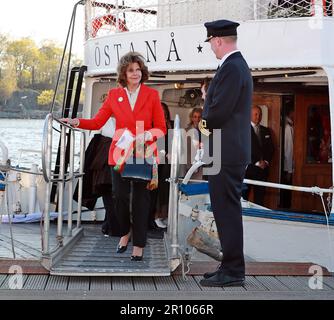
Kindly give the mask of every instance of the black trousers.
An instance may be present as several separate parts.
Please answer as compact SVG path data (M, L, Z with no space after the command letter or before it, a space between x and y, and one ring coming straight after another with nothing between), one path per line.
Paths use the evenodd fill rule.
M118 220L115 215L115 212L114 205L112 197L112 193L110 191L110 195L109 193L102 195L103 202L105 209L105 216L104 221L102 225L102 232L111 236L119 236L120 234L120 229L119 225Z
M249 164L247 168L245 178L250 179L262 181L267 181L269 174L269 169L267 168L263 169L259 167L252 164ZM266 189L264 186L250 185L246 185L248 186L247 190L244 191L242 195L245 200L248 200L249 194L252 187L254 191L254 203L261 205L265 204L264 203L265 193Z
M134 246L145 247L147 235L147 224L150 207L150 192L146 187L148 182L141 182L133 181L132 200L132 224L130 217L130 203L131 181L128 179L123 179L119 173L113 170L112 179L113 195L116 214L120 229L120 237L128 234L132 226L132 240Z
M242 212L240 200L241 197L242 183L245 173L245 165L237 166L222 166L220 173L216 175L209 176L209 185L211 204L223 253L223 258L221 268L224 273L232 276L243 277L245 274L245 266L243 250L243 235Z
M281 189L280 192L280 202L279 206L282 208L286 208L287 209L291 208L292 196L292 191L290 190ZM281 183L283 184L292 185L292 176L291 172L290 174L286 171L284 171L282 176Z

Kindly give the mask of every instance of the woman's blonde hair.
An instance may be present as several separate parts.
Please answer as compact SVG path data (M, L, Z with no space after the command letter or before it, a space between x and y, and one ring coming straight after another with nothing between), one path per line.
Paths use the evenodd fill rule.
M130 52L121 57L121 58L118 63L117 70L118 76L117 81L122 87L126 87L127 85L127 80L126 73L128 66L132 63L138 63L142 73L141 83L143 83L148 80L149 76L148 68L145 64L145 60L143 56L140 53L136 52Z
M194 107L196 108L193 108L189 114L189 122L187 126L187 128L190 128L193 124L192 118L194 114L195 113L199 113L202 117L202 113L203 109L199 107Z

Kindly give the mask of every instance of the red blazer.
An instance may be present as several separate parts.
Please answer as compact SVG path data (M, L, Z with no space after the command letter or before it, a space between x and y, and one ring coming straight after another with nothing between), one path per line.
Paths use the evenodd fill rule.
M91 119L79 119L80 121L79 128L91 130L98 130L103 127L103 126L112 115L116 121L116 131L112 143L110 147L108 161L109 165L115 165L122 152L122 150L115 145L125 129L127 129L131 131L133 135L136 135L136 121L142 121L145 131L150 131L155 140L165 135L167 131L165 121L164 113L161 104L158 92L154 89L148 87L143 84L142 83L133 112L124 88L114 88L109 91L108 96L96 115ZM138 131L138 122L137 124L137 134L142 132L143 130Z

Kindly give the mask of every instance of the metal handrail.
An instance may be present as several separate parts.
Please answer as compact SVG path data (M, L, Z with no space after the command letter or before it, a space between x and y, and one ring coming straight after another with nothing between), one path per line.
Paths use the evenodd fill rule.
M169 228L168 231L169 237L171 241L171 254L172 258L178 258L178 249L179 245L178 240L178 203L179 187L178 180L180 167L181 147L181 138L180 123L180 119L178 115L176 115L174 123L174 133L172 143L171 165L170 180L169 178L170 188L170 193L168 215L168 224Z
M73 204L72 200L73 192L73 183L75 178L79 178L77 227L80 227L81 223L81 210L83 178L84 173L83 171L84 165L85 139L86 137L84 131L74 128L67 124L57 119L55 119L51 113L46 116L43 130L42 153L42 170L44 179L46 183L45 206L43 218L44 218L44 230L42 250L44 255L50 254L49 245L50 209L50 196L52 184L57 181L59 188L57 230L57 235L58 247L63 246L63 201L64 197L65 183L69 183L68 194L68 217L67 236L72 237L72 218ZM60 143L61 147L60 160L60 171L57 178L52 173L51 167L52 161L52 138L53 130L57 130L53 126L53 121L58 122L61 126L61 139ZM79 172L74 172L74 149L75 145L74 141L75 137L75 132L79 132L81 136L80 143L80 165ZM70 167L68 175L65 173L66 141L70 137ZM69 133L66 132L68 128Z

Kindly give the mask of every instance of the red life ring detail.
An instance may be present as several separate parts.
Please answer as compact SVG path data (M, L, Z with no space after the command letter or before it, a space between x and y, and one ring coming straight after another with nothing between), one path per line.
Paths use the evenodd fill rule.
M111 14L106 14L108 15L105 15L95 18L92 23L92 37L96 37L97 33L102 26L107 25L111 25L117 28L117 20L115 16ZM120 19L118 19L118 30L121 32L129 31L126 25L124 20Z
M315 13L316 9L315 11L316 2L315 0L311 0L311 15L314 16L315 16L316 12ZM326 16L327 16L326 4L326 0L322 0L323 15Z

